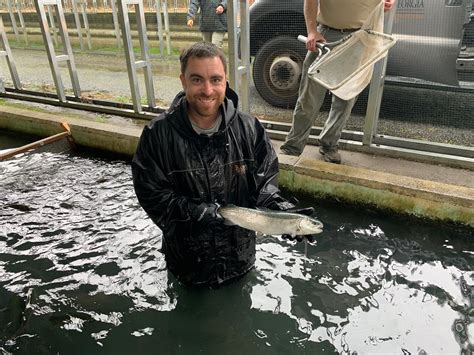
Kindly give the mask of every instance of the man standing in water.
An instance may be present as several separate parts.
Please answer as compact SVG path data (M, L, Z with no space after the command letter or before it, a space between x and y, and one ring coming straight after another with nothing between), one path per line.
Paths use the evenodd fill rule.
M304 13L307 31L307 38L306 47L308 51L303 66L298 99L294 110L292 127L284 143L281 147L281 152L285 154L299 156L303 151L308 139L312 125L317 116L322 105L327 91L323 86L309 79L307 72L310 66L317 58L318 52L316 42L334 42L361 28L362 24L381 1L383 1L384 11L389 11L393 6L396 0L304 0ZM338 144L342 131L356 101L357 97L346 101L333 94L331 107L328 118L319 137L320 152L323 156L325 161L337 164L341 164L341 157L338 151Z
M150 217L163 231L162 249L169 269L180 281L187 284L216 286L245 274L253 267L255 260L255 233L237 226L226 226L218 212L219 205L232 204L249 208L264 207L276 210L294 209L295 205L281 196L277 183L278 167L277 156L264 128L257 119L237 110L237 95L227 86L226 73L226 59L221 49L209 42L199 42L184 50L180 56L182 92L177 95L168 111L151 121L144 129L132 163L132 168L135 192L141 205ZM314 209L308 208L297 212L311 214Z

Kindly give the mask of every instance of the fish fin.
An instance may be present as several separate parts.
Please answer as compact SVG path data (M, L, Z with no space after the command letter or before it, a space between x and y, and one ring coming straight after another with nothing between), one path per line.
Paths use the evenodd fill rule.
M223 207L240 207L234 204L227 204Z
M227 219L224 219L223 223L225 224L223 225L230 226L235 226L236 224Z

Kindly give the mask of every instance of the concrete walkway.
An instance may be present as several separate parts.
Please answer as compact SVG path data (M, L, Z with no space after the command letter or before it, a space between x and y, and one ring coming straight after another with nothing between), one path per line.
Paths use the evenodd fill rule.
M474 227L474 172L466 170L346 151L342 151L343 164L339 165L324 162L318 152L318 147L308 146L301 157L279 155L281 169L280 185L291 190L302 191L320 197L328 197L399 213L448 222L458 223ZM77 144L131 156L134 151L145 122L135 122L113 118L104 119L93 113L62 108L43 106L39 109L27 104L14 104L7 101L0 106L0 129L10 130L43 136L49 136L62 131L60 122L67 121L71 129L73 137ZM274 141L277 152L282 142Z

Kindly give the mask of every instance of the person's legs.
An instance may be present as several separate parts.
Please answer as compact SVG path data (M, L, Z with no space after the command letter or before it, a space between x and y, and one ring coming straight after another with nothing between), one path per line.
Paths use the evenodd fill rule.
M353 107L357 99L357 97L347 101L341 99L334 95L332 95L332 103L328 118L325 123L318 140L321 147L320 152L324 157L325 161L336 163L340 163L341 161L340 155L338 152L338 142L341 136L342 131L349 117Z
M221 47L222 49L223 43L225 32L212 32L212 43L219 47L220 49Z
M317 57L318 53L308 51L307 55L303 64L302 75L299 90L299 96L293 114L293 120L291 129L286 138L285 142L280 148L282 153L292 155L300 155L306 144L314 121L318 114L326 93L326 89L309 78L307 74L309 67Z
M202 37L204 42L212 42L212 36L213 32L202 32Z

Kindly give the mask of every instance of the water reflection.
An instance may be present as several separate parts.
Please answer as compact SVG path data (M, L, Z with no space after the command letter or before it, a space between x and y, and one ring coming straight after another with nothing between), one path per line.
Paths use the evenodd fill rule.
M28 154L0 164L0 223L0 352L31 353L65 352L70 353L133 353L137 352L154 353L159 349L165 353L319 353L323 351L343 353L457 353L474 347L473 304L474 294L473 251L468 232L400 222L394 218L380 218L365 212L358 214L345 208L316 207L318 217L325 223L325 230L314 245L284 241L272 236L261 237L258 244L256 268L245 277L232 284L217 290L184 288L168 273L160 250L161 232L149 220L138 205L133 192L129 165L124 162L66 154Z

